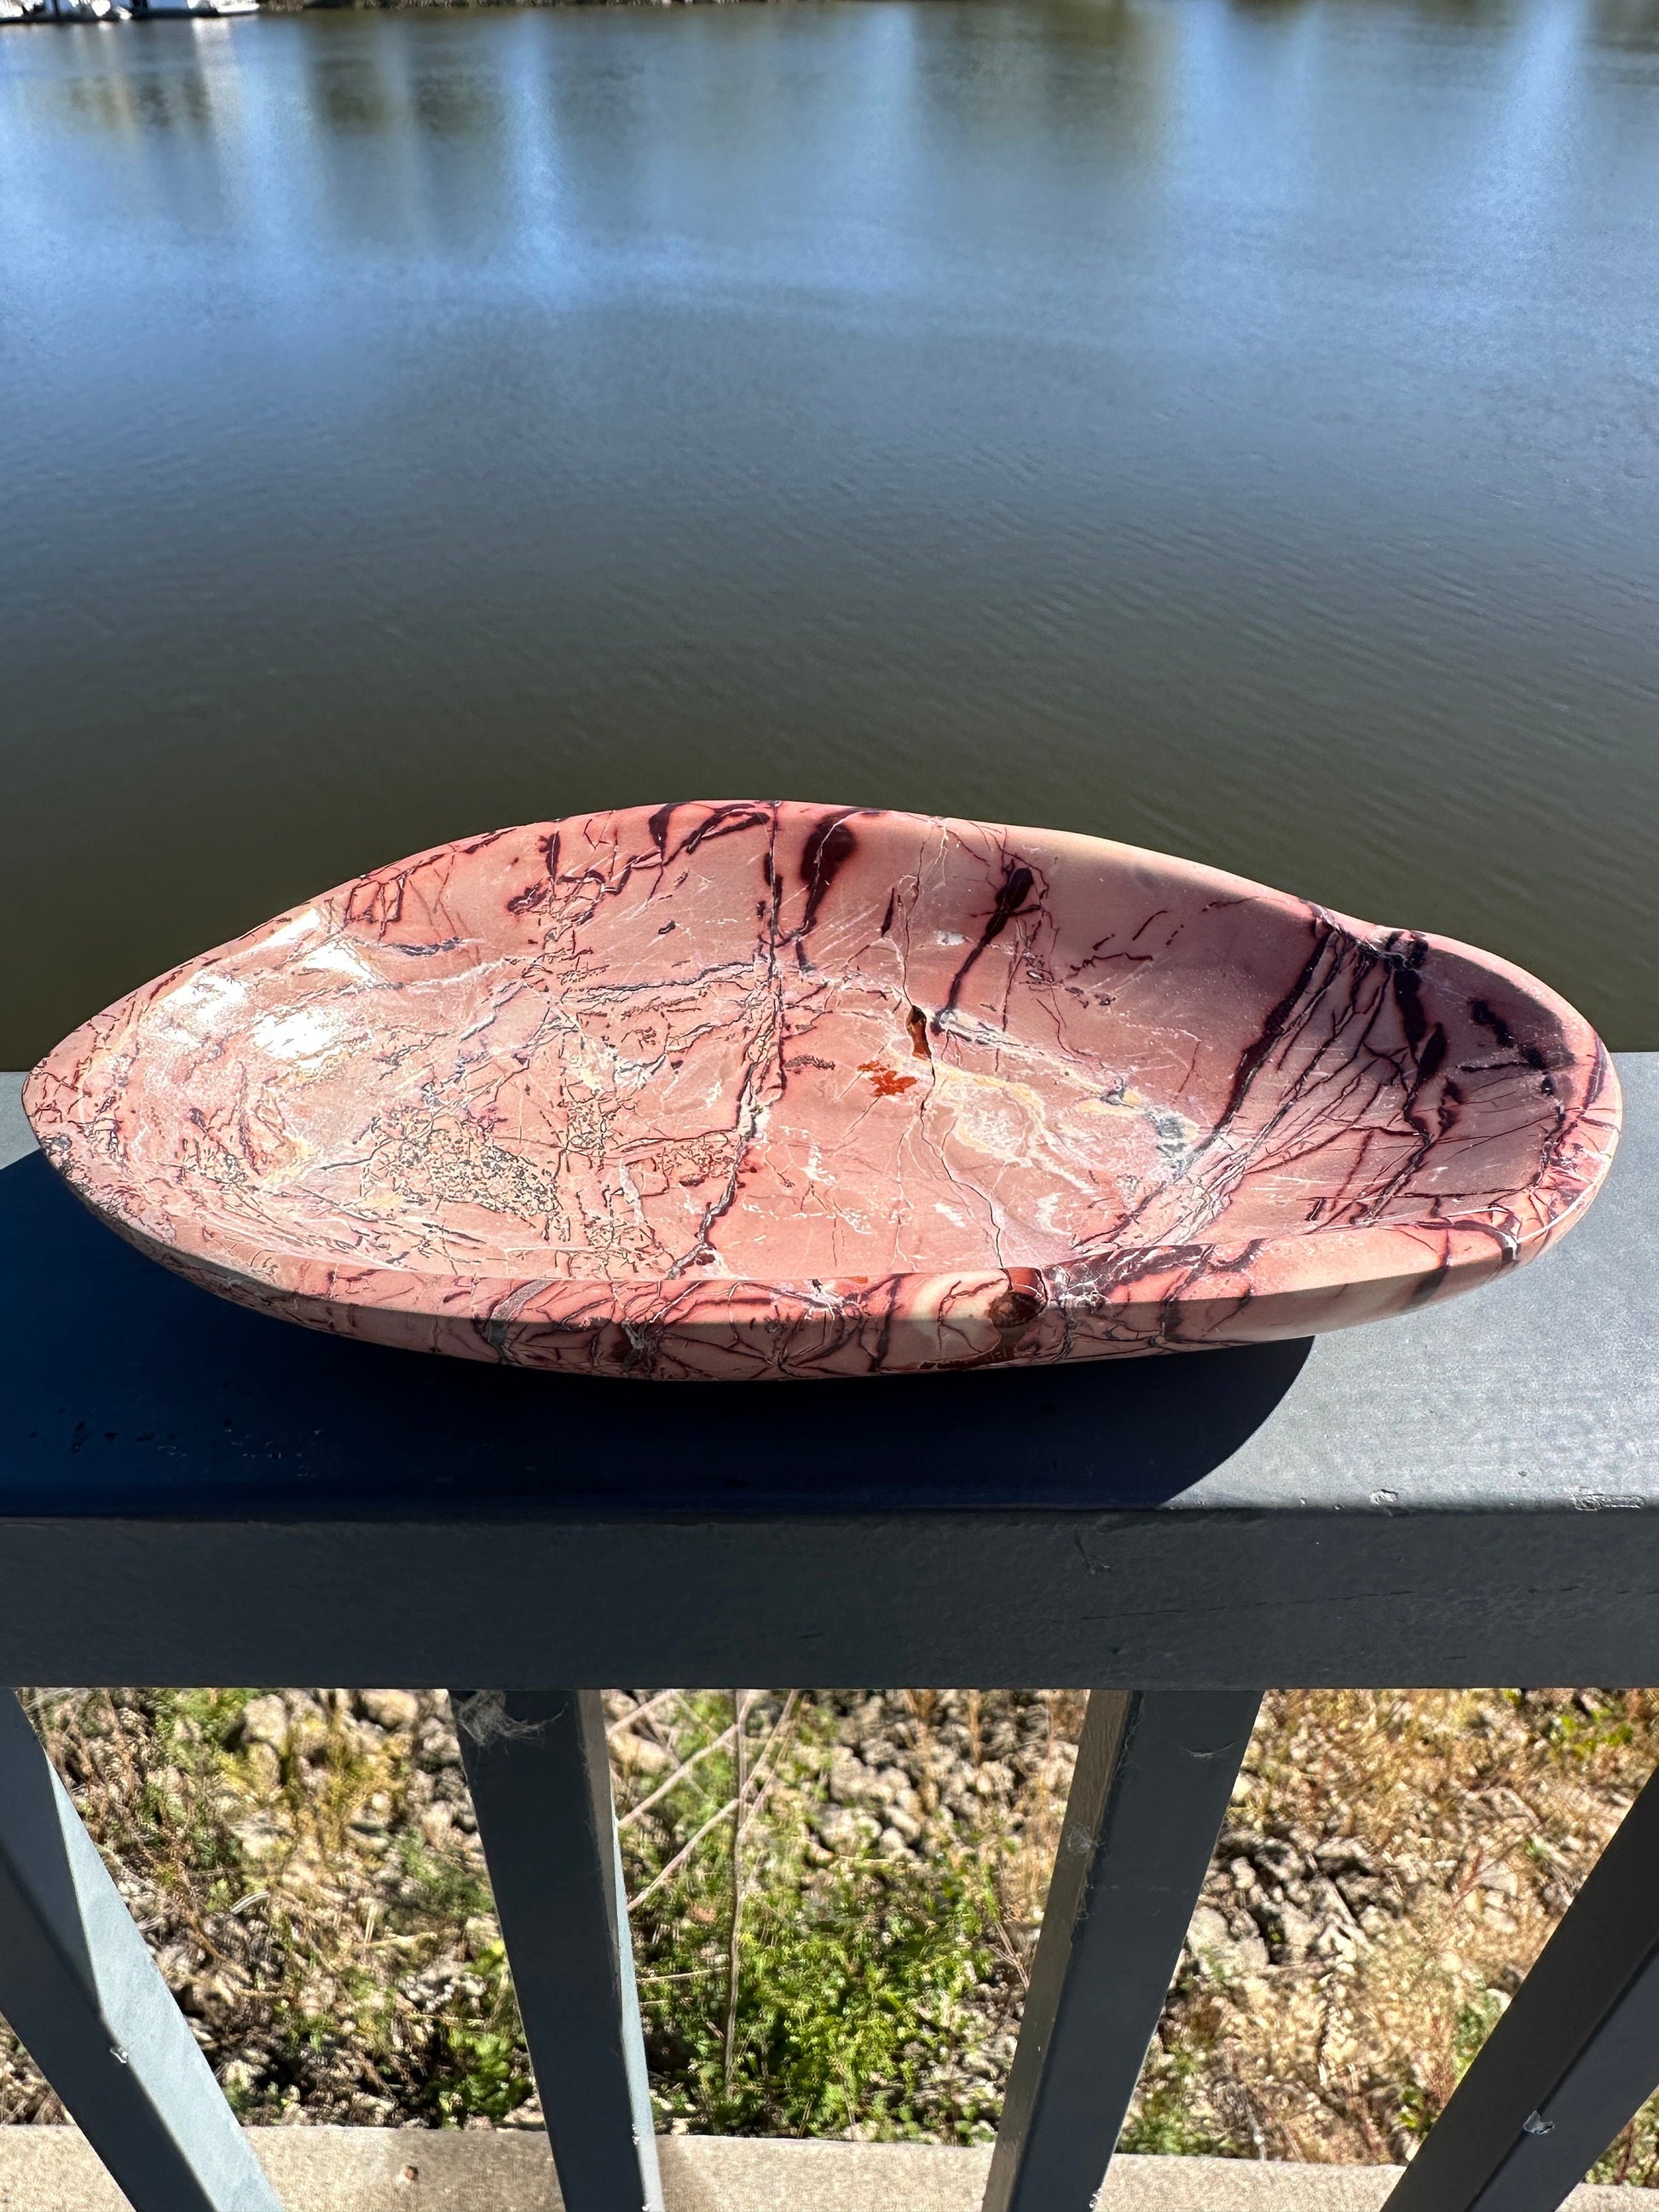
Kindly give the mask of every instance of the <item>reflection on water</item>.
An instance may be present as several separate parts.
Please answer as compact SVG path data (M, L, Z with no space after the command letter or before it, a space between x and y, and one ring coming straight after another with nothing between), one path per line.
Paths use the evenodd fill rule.
M1644 53L1659 51L1659 6L1655 0L1597 0L1592 14L1592 34L1600 43L1611 47L1627 47Z
M113 132L141 147L146 133L234 127L237 76L233 68L210 76L205 52L169 57L166 69L153 67L155 58L125 51L124 27L106 22L65 24L54 29L53 38L63 42L70 66L66 70L26 73L28 97L39 114L93 131ZM192 33L191 47L226 37L227 25L210 21L185 27ZM3 58L31 60L9 40ZM24 88L18 85L11 95L17 99Z
M0 926L33 950L7 1000L0 1063L35 1053L90 1007L175 958L362 866L465 829L608 802L757 789L1063 823L1199 855L1368 914L1468 935L1544 971L1626 1043L1659 1044L1652 889L1659 522L1659 0L882 0L882 5L299 17L73 28L0 38L0 331L10 812Z

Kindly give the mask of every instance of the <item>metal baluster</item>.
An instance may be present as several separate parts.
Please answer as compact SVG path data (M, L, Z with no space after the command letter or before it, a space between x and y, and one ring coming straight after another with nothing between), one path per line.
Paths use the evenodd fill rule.
M1649 1780L1389 2199L1389 2212L1553 2212L1659 2083L1659 1778Z
M452 1692L460 1745L564 2203L569 2212L663 2212L601 1702L597 1691L568 1689L526 1692Z
M987 2212L1086 2212L1096 2204L1173 1972L1261 1700L1259 1692L1139 1692L1095 1691L1091 1698L984 2203Z
M15 1693L0 1692L0 2008L137 2212L279 2212L276 2199Z

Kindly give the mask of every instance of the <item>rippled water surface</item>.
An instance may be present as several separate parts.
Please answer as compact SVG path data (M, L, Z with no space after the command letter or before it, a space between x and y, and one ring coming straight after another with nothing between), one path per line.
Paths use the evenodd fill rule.
M833 0L782 7L295 17L0 32L0 532L4 1064L17 1064L122 988L356 869L465 830L615 802L758 792L1065 824L1206 858L1376 919L1449 930L1541 971L1626 1046L1659 1046L1659 5L1639 1Z

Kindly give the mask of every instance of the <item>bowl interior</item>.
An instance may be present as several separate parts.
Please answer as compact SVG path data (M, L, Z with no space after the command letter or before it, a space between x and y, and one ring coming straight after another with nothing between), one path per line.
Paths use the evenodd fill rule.
M127 1172L159 1204L288 1254L483 1276L854 1279L972 1267L1053 1266L1146 1247L1236 1242L1504 1206L1536 1179L1575 1065L1562 1021L1527 980L1438 941L1367 929L1214 872L1080 837L842 809L735 803L625 811L497 833L383 870L318 900L137 995L100 1048Z

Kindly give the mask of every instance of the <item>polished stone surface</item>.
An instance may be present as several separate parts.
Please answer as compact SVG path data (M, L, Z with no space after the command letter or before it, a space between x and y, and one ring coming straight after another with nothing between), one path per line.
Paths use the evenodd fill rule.
M66 1039L31 1078L26 1103L47 1155L94 1208L151 1255L234 1300L339 1334L524 1366L659 1377L800 1377L1073 1359L1272 1340L1400 1312L1474 1285L1540 1251L1594 1194L1618 1133L1618 1083L1593 1031L1551 991L1506 963L1435 937L1370 927L1196 865L1084 837L866 810L729 801L589 816L462 841L362 878L137 991Z

